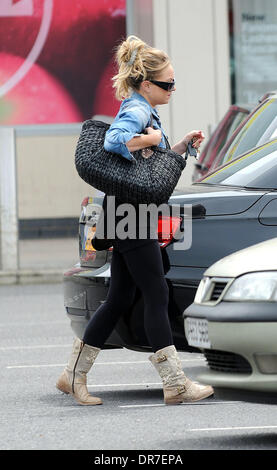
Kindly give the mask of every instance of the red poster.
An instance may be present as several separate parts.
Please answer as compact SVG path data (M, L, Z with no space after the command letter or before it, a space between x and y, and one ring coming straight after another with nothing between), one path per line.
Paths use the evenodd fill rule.
M113 62L114 48L125 37L126 9L125 0L0 0L0 125L62 123L79 122L98 114L115 116L120 104L115 100L111 82L111 78L115 72Z

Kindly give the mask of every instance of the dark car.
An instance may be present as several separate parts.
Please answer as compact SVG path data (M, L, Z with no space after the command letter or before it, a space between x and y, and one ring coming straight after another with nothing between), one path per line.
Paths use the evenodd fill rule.
M174 220L168 227L168 232L160 241L166 276L170 294L169 309L169 316L172 327L175 345L179 350L194 351L193 347L188 346L184 333L183 312L193 302L197 288L205 270L216 261L225 256L238 250L276 236L277 228L277 138L258 148L252 150L217 170L199 183L194 183L183 191L176 191L168 201L171 209L178 204L181 208L181 221ZM67 314L71 321L71 327L80 338L89 319L101 303L105 302L110 278L110 262L112 251L93 252L91 242L103 198L87 198L83 201L79 227L80 263L64 274L64 301ZM138 289L134 303L129 312L122 316L105 347L126 347L132 349L145 351L149 349L143 326L143 302ZM178 249L183 241L190 238L190 227L188 223L187 208L189 204L193 206L191 222L192 232L192 243L188 250ZM183 239L176 240L179 230L184 230Z

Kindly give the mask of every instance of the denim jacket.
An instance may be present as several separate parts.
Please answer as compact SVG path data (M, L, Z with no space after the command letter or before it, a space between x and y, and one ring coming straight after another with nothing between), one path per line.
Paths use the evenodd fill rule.
M132 161L136 161L132 154L127 148L126 143L134 137L139 136L143 133L144 129L151 126L155 129L160 129L162 132L162 139L159 146L166 149L165 135L161 125L161 121L156 109L151 107L151 106L143 96L136 92L134 92L131 96L123 101L121 105L118 113L106 134L104 145L105 150L111 152L119 154Z

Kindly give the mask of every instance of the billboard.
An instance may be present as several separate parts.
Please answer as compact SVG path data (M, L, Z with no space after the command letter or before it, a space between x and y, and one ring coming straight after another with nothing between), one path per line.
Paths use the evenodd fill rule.
M126 0L0 0L0 125L67 123L79 122L98 114L114 116L121 104L115 100L110 78L115 74L113 59L115 47L126 36Z

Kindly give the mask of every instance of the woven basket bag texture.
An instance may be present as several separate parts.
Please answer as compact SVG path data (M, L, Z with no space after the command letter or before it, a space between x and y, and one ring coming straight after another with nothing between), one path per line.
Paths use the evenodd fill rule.
M169 149L163 149L156 147L151 148L154 153L148 158L144 158L141 150L132 153L137 161L133 162L117 154L105 151L104 146L105 135L110 126L106 123L90 119L84 122L78 142L75 154L75 164L78 174L85 182L108 195L113 195L125 203L138 204L148 204L153 203L159 205L168 201L177 184L182 172L186 165L185 158Z

